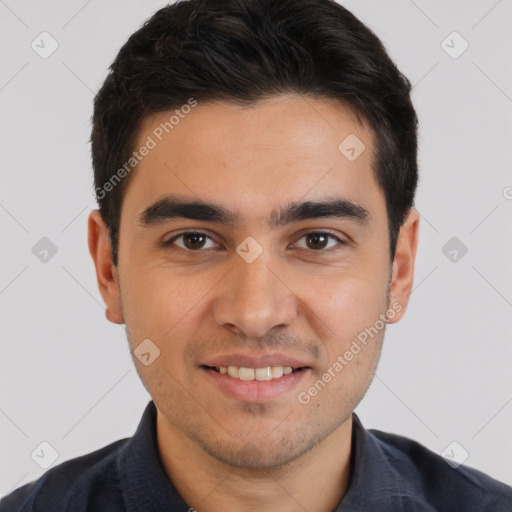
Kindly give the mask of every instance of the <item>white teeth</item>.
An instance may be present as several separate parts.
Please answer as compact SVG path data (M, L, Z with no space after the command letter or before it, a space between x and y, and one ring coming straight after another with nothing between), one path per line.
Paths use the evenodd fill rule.
M226 374L233 378L236 378L247 381L255 380L262 381L267 381L273 379L279 378L285 375L292 373L293 369L290 367L275 366L258 368L252 368L233 366L221 366L215 368L222 374Z
M238 378L242 380L254 380L255 376L255 369L251 368L240 367L239 370L238 374Z
M228 375L234 378L238 378L239 376L239 367L235 366L228 366L227 371Z
M255 372L255 376L256 380L262 381L271 380L272 376L271 367L266 367L264 368L257 368Z
M283 373L284 375L284 371L283 367L271 367L271 371L272 375L273 378L277 378L282 377Z

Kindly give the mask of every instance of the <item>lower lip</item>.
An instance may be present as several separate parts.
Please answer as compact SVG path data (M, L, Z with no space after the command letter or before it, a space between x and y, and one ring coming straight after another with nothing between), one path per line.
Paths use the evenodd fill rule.
M248 402L260 402L266 400L272 399L290 390L298 384L305 376L309 372L309 368L305 368L299 371L293 372L276 379L261 381L256 380L246 381L223 374L209 368L201 367L200 369L214 381L224 393L231 397Z

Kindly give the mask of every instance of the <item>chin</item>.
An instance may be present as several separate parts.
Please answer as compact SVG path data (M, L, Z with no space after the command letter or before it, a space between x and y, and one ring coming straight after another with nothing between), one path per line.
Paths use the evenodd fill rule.
M241 468L270 470L284 467L290 464L313 448L316 443L314 439L308 440L304 438L298 439L289 433L282 433L281 438L270 441L267 436L254 442L245 442L238 438L234 444L233 440L216 441L203 439L198 440L204 451L214 458L223 463L231 466Z

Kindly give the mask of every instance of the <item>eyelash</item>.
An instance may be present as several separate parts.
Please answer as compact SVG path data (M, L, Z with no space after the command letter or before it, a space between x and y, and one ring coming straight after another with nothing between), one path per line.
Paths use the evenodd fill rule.
M185 235L195 234L204 236L217 244L213 238L206 233L193 230L195 231L184 231L163 242L163 248L174 251L182 251L190 255L203 252L207 252L212 249L204 249L192 250L174 246L174 242ZM347 246L349 243L341 239L333 233L327 230L322 230L320 231L311 231L303 234L298 240L300 240L306 236L314 234L319 235L325 235L331 239L335 239L340 247L335 248L315 250L311 249L310 252L314 254L321 254L329 252L336 252L342 248L342 246Z

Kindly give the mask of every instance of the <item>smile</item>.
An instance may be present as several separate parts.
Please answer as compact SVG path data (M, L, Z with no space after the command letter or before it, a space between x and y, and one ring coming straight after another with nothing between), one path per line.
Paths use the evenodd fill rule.
M256 368L243 367L230 365L231 366L226 366L208 367L221 374L227 375L233 378L248 381L256 380L261 381L268 381L274 379L278 379L284 376L300 370L303 368L293 368L289 366L271 366Z
M218 389L226 396L243 402L262 403L271 401L295 388L301 380L306 379L311 369L308 365L304 367L280 366L261 366L257 368L246 366L219 366L201 365L201 369L206 378L211 379L208 384L208 392L211 393L214 389Z

